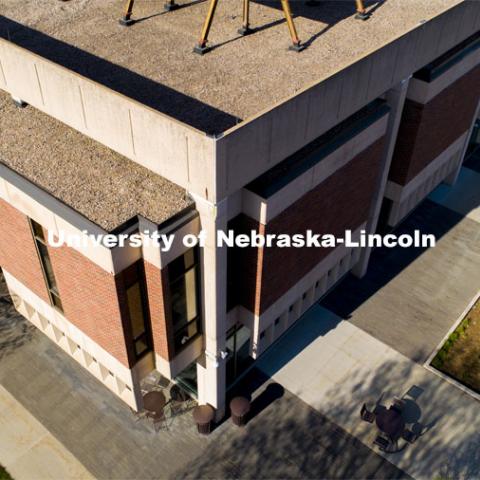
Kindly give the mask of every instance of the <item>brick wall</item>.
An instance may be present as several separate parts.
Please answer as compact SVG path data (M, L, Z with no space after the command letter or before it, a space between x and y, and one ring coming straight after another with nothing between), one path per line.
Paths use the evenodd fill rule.
M116 277L108 273L79 253L71 248L64 246L57 248L48 247L64 311L65 317L104 349L126 366L133 366L127 351L124 323L125 316L120 307L119 298L121 283L121 277Z
M407 99L403 112L396 145L389 174L389 179L397 184L404 185L408 183L445 150L450 145L469 129L480 97L480 65L442 91L425 105Z
M48 248L63 307L65 317L109 353L126 366L130 365L128 358L118 294L120 286L119 279L108 273L76 251L68 247ZM0 266L5 269L39 297L49 304L50 302L40 263L30 229L27 217L4 201L0 199Z
M49 303L49 298L42 271L28 221L27 217L0 198L0 266L17 278L20 282L26 285L40 298Z
M318 234L331 234L343 236L346 229L356 229L367 220L377 181L384 142L382 138L373 144L319 185L270 221L267 225L263 225L242 214L231 221L229 227L240 233L246 233L253 230L263 233L289 234L302 233L309 229ZM229 307L239 304L259 315L291 288L324 258L332 250L320 248L273 248L260 249L251 248L241 249L230 249L228 268L228 287Z
M168 270L166 269L161 270L148 262L144 262L150 314L154 352L166 360L170 360L174 354L173 350L172 325L168 309L164 307L169 304L168 295Z

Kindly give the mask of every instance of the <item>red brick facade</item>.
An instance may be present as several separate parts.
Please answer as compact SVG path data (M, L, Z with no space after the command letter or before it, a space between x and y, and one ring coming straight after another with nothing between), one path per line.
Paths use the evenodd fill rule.
M107 272L72 248L63 246L58 248L48 248L65 316L68 320L109 353L126 366L133 367L135 360L128 318L128 310L124 277L133 266L115 276ZM0 199L0 216L2 227L0 231L0 266L10 273L40 298L50 305L50 300L27 217L4 201ZM168 337L172 330L167 327L169 320L164 308L165 300L168 296L168 287L167 270L161 270L144 261L145 279L151 322L151 329L154 351L167 360L173 356L173 339Z
M26 285L39 297L43 300L49 303L49 297L45 282L30 228L27 217L23 215L17 210L0 198L0 266L16 277L22 283Z
M125 365L129 365L118 295L118 279L105 271L76 251L68 247L48 248L66 318L118 360ZM45 302L50 303L47 289L27 217L4 201L0 199L0 215L2 227L0 231L0 266L10 273Z
M154 351L160 356L166 360L170 360L174 355L171 322L169 311L165 306L169 304L168 295L168 269L161 270L148 262L145 261L145 275L148 295Z
M309 229L316 233L343 236L346 229L356 229L367 220L379 173L379 168L384 143L382 138L366 149L346 165L277 216L265 226L242 214L234 219L229 226L238 233L246 233L253 230L263 233L289 234L302 233ZM243 249L230 249L228 269L229 308L238 303L256 314L262 313L330 253L331 249L309 248L273 248L260 249L251 248Z
M480 97L480 65L442 91L425 105L407 99L403 113L396 146L389 174L389 179L397 184L405 185L417 175L446 149L450 145L469 129Z
M118 279L101 268L73 249L65 246L57 248L49 248L50 257L57 282L65 317L109 353L126 366L131 365L128 358L124 329L122 321L122 312L120 307Z

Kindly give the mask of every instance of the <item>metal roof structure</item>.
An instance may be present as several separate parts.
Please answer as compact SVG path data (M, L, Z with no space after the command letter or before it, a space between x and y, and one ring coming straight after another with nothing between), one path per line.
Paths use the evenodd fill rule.
M209 0L209 4L207 16L205 20L198 43L193 50L196 53L202 55L210 51L212 47L208 45L208 38L219 0ZM285 17L291 38L292 44L288 49L299 52L306 47L300 41L295 24L293 20L290 4L290 0L279 0ZM243 36L253 33L256 30L251 28L250 23L250 0L243 0L243 17L242 26L237 32ZM120 25L127 26L133 25L135 21L132 17L135 0L127 0L124 16L119 21ZM363 20L368 19L369 15L365 8L363 0L355 0L356 8L356 13L355 18ZM167 0L164 6L165 11L170 11L178 9L181 5L175 3L175 0ZM317 0L308 0L304 3L311 6L315 6L321 3Z

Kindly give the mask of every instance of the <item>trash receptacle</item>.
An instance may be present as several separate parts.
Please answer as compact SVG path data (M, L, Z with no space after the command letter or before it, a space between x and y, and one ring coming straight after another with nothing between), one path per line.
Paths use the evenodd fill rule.
M214 417L214 409L209 405L202 405L194 408L193 413L193 418L197 425L198 433L206 435L211 432L211 423Z
M238 426L242 426L246 424L248 414L250 411L250 406L251 408L250 402L247 398L239 396L232 399L230 403L231 418L233 423Z

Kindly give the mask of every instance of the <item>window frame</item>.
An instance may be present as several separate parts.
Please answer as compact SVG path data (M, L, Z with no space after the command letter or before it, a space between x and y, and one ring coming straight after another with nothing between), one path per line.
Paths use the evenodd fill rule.
M53 268L47 242L45 239L43 226L31 218L27 216L30 229L41 268L44 281L48 294L51 306L64 315L64 311L62 301L58 287L58 283ZM53 279L53 286L52 283L52 279L49 277L45 263L45 259L47 257ZM41 244L45 249L45 256L41 251L39 244ZM39 232L37 232L37 227L39 227Z
M202 334L202 314L201 291L200 258L198 247L192 247L176 258L168 265L168 278L169 300L169 306L172 330L171 338L173 343L172 347L175 355L179 354L182 351ZM195 269L195 296L196 316L185 324L176 329L174 324L173 317L172 285L181 280L193 269ZM181 273L172 278L171 275L171 266L174 262L184 258L190 251L193 251L193 264L187 268L184 268ZM196 325L196 333L189 338L185 343L177 342L177 338L180 337L180 332L187 330L194 322Z
M123 280L123 286L125 294L125 309L127 314L129 347L132 353L134 360L138 361L153 350L153 345L150 313L148 305L146 283L145 278L145 274L142 260L139 260L129 267L128 273L124 271ZM137 284L139 285L144 331L135 337L133 334L133 326L128 296L128 290ZM137 354L136 343L142 341L147 347Z

